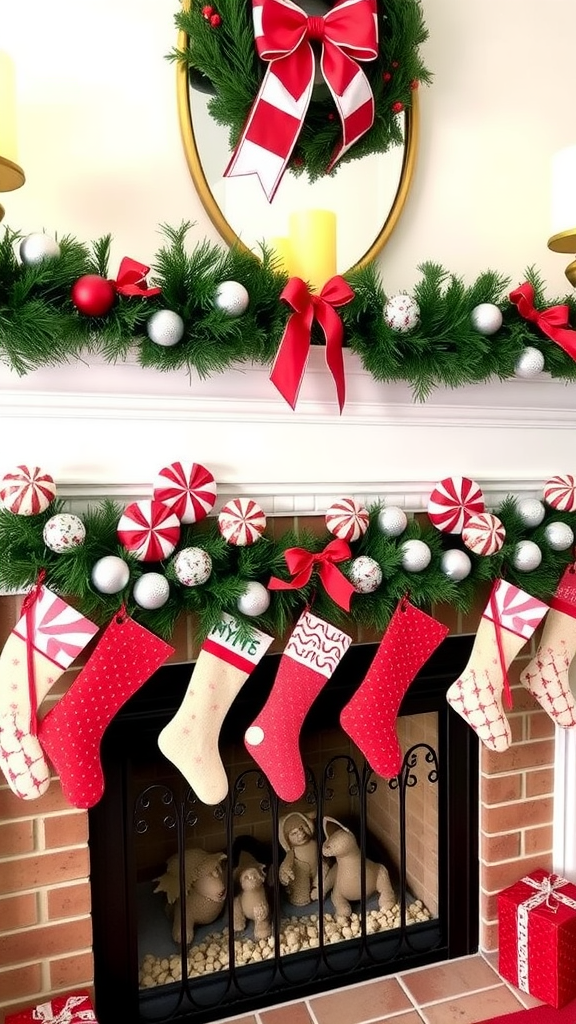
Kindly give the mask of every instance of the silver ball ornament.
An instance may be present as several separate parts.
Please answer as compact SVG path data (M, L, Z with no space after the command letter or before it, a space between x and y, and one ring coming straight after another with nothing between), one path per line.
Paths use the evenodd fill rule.
M574 544L574 533L570 526L563 522L559 521L550 523L544 528L544 536L550 548L555 551L561 551L566 550Z
M224 281L219 284L216 290L214 298L214 302L217 308L225 313L230 317L237 317L242 315L247 310L249 303L249 294L245 287L238 282L232 281Z
M540 564L542 560L542 553L537 544L529 540L523 540L516 545L512 556L512 564L518 571L525 572L529 572L535 570Z
M144 574L136 580L133 588L132 595L135 602L141 607L147 610L155 610L161 607L167 602L169 595L169 584L167 579L163 575L153 572L149 572Z
M544 369L545 362L544 355L536 348L532 346L526 346L515 364L515 376L522 379L530 379L539 375Z
M404 542L401 546L402 560L402 567L409 572L420 572L427 568L430 563L432 555L430 549L426 543L418 539L413 539Z
M545 514L545 507L543 503L537 499L531 498L522 498L517 503L517 511L523 524L531 528L538 526L543 521Z
M188 587L199 586L208 581L212 571L212 561L209 554L203 549L196 547L186 547L177 553L172 562L174 572L179 582Z
M43 527L43 540L47 547L52 551L59 554L75 549L83 544L86 536L86 530L83 522L78 516L68 513L59 513L49 518Z
M499 307L491 303L481 303L472 309L471 318L471 323L475 330L482 335L489 336L495 333L501 328L503 321L503 316Z
M256 581L251 581L247 584L243 594L237 599L237 607L240 612L248 616L255 617L264 614L267 610L270 604L271 597L269 592L264 585Z
M468 555L460 549L455 548L444 551L442 555L440 564L442 572L450 579L455 582L459 582L467 578L471 571L472 563Z
M385 535L389 537L396 537L401 535L407 527L408 519L404 510L396 506L386 506L378 514L377 521L379 530Z
M94 564L91 574L91 581L96 590L104 594L115 594L124 589L128 583L130 575L130 568L123 559L115 555L108 555L101 558Z
M184 332L184 322L178 313L171 310L164 309L157 311L150 316L146 325L146 329L148 336L152 342L163 347L172 347L178 344L182 339Z
M420 321L420 309L417 302L410 296L406 294L400 294L390 298L386 304L384 311L384 320L388 327L399 333L406 333L417 327Z
M43 233L39 232L30 234L21 241L19 249L19 254L23 264L27 266L36 266L47 260L55 259L59 257L61 253L60 247L56 240Z
M382 570L378 562L368 556L362 555L354 559L351 564L348 573L348 577L358 593L367 594L375 592L382 582L383 576Z

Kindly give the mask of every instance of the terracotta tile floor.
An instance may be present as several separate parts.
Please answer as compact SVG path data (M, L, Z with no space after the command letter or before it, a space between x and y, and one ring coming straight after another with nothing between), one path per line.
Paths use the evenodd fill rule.
M539 1001L504 982L497 972L496 954L470 956L339 989L333 992L292 1002L286 1002L251 1015L226 1019L239 1024L376 1024L384 1021L396 1024L473 1024L494 1016L537 1005Z

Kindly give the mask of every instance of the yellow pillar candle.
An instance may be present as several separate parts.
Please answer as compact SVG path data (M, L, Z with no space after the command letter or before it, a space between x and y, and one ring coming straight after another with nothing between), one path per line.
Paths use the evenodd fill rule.
M269 246L272 251L277 263L278 270L287 274L293 276L292 266L293 258L291 240L287 237L271 237L268 241Z
M293 255L293 274L307 281L315 290L320 291L326 282L336 274L337 258L336 231L336 214L329 210L311 209L293 212L289 217L289 233Z

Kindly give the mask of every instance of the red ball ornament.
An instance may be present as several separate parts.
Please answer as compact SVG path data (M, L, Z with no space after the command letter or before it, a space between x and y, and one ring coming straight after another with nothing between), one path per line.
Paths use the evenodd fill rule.
M103 316L111 309L116 297L116 291L113 283L98 275L90 274L78 279L71 288L71 299L76 308L86 316Z

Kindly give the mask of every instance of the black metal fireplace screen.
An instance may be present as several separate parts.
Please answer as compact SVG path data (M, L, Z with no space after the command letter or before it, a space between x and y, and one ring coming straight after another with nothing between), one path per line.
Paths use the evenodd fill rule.
M399 776L389 781L377 777L338 727L338 714L365 675L377 648L371 644L353 646L310 712L300 741L307 778L306 796L296 804L282 804L238 741L269 694L279 658L266 656L241 691L223 726L220 749L231 784L227 800L214 808L201 804L178 771L159 752L156 736L178 708L192 668L185 665L162 669L122 710L105 734L102 752L106 783L104 797L89 815L95 971L96 1009L101 1024L113 1024L120 1019L154 1024L208 1022L369 978L475 952L478 926L477 785L477 745L475 735L447 705L444 693L468 661L472 637L447 638L407 691L397 727L405 755Z

